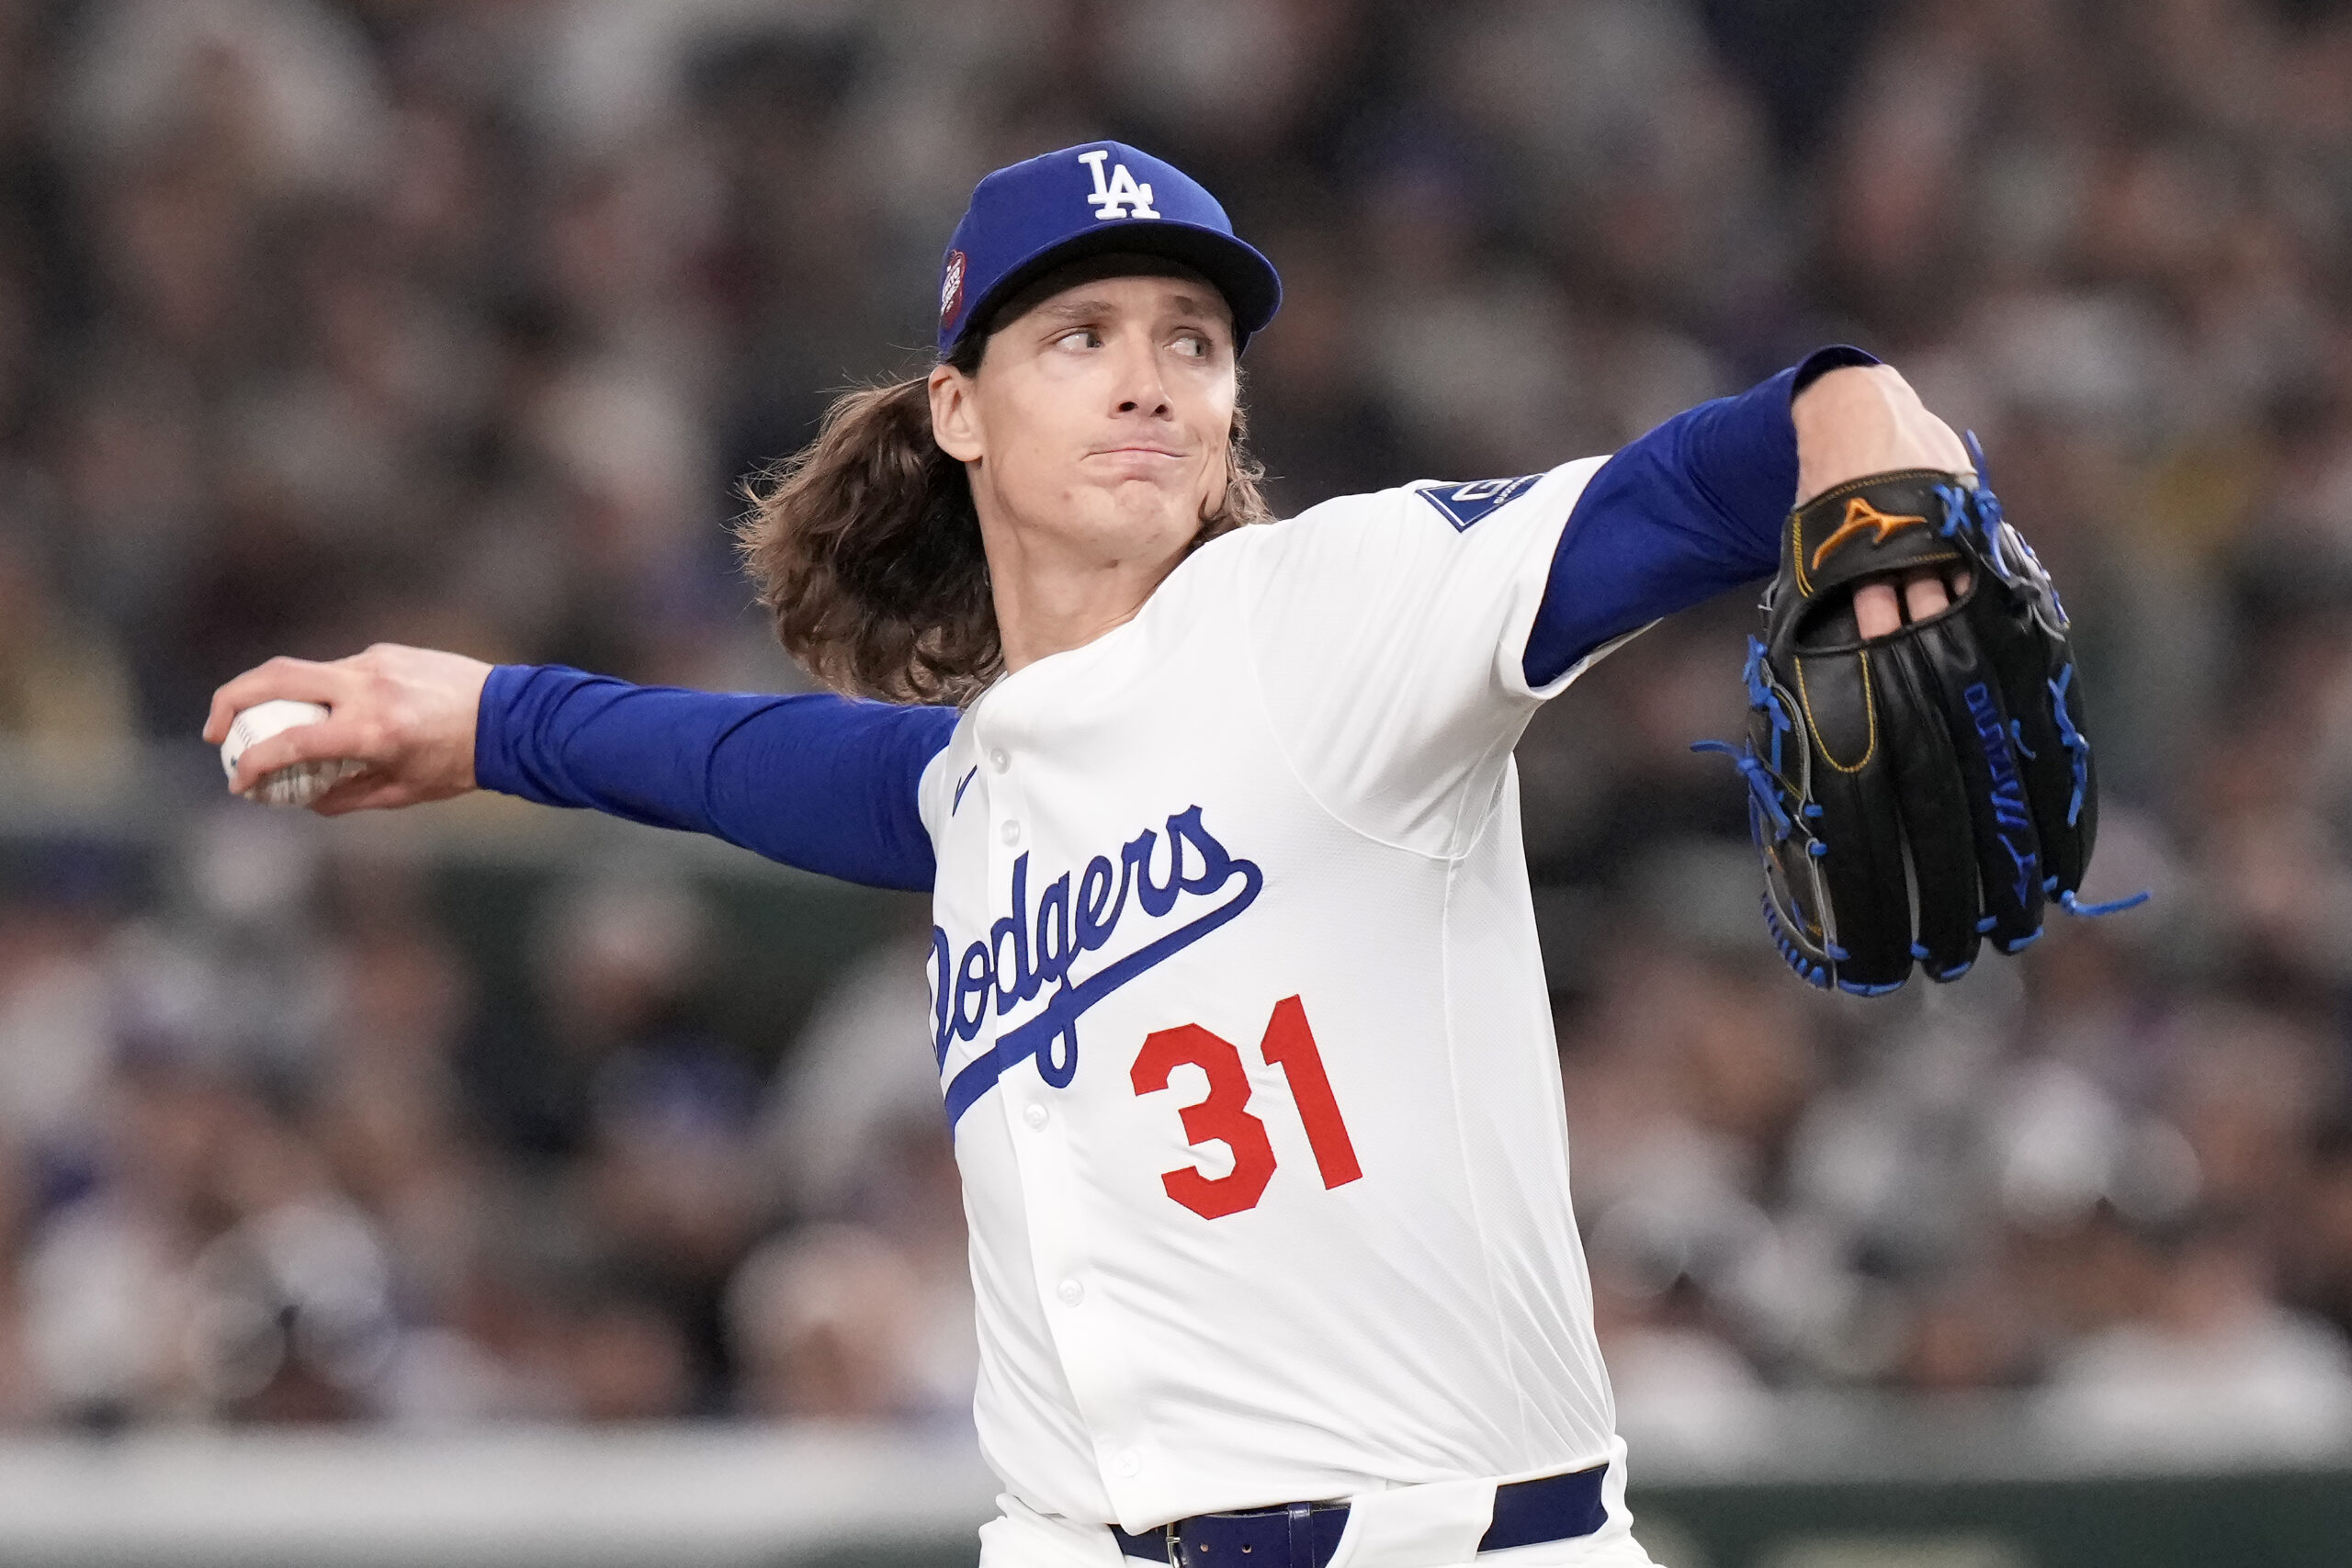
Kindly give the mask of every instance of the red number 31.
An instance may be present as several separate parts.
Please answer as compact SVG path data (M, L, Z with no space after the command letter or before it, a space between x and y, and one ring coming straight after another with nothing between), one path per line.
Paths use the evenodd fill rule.
M1166 1089L1173 1067L1187 1063L1203 1068L1210 1087L1207 1098L1182 1109L1181 1121L1190 1145L1224 1142L1233 1154L1233 1169L1223 1177L1208 1178L1193 1166L1164 1172L1162 1181L1172 1200L1209 1220L1252 1208L1260 1201L1277 1164L1263 1122L1246 1110L1251 1089L1237 1046L1197 1024L1187 1024L1148 1035L1130 1072L1137 1096ZM1362 1172L1298 996L1277 1003L1260 1048L1266 1063L1283 1070L1325 1186L1329 1190L1360 1179Z

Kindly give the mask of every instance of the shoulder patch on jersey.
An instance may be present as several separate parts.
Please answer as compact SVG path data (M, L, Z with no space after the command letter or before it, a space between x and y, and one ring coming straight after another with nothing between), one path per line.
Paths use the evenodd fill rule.
M1540 473L1510 478L1462 482L1441 482L1418 488L1416 492L1431 504L1457 531L1464 531L1499 507L1519 497L1543 477Z

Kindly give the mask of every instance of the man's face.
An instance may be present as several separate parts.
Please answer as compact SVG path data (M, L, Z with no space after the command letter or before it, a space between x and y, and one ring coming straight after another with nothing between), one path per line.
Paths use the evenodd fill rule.
M1193 276L1080 273L1080 280L1054 289L994 331L974 376L942 367L931 378L934 433L943 449L969 466L976 503L994 552L1006 529L1025 547L1070 551L1102 564L1178 556L1223 499L1238 387L1230 310L1216 288Z

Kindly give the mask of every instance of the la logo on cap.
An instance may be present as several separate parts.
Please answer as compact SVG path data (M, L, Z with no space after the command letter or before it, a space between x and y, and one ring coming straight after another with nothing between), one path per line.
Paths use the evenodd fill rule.
M1151 205L1153 192L1150 183L1138 184L1124 164L1114 164L1113 175L1106 181L1102 167L1109 154L1106 149L1098 149L1079 154L1079 161L1089 165L1092 178L1092 194L1087 198L1095 205L1097 220L1133 218L1158 219L1160 215Z

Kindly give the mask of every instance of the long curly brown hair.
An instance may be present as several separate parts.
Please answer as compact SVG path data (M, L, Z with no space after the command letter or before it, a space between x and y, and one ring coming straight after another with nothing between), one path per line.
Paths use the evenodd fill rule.
M979 525L964 465L943 451L933 437L927 374L849 389L832 401L811 444L746 483L752 509L736 527L739 548L761 604L771 613L779 640L814 676L840 692L893 701L965 704L1003 672L1002 649ZM1272 514L1258 487L1264 471L1245 451L1245 416L1237 403L1222 503L1204 519L1191 547ZM988 330L969 331L945 362L969 376L980 368ZM995 315L999 323L1018 315L1018 299Z

